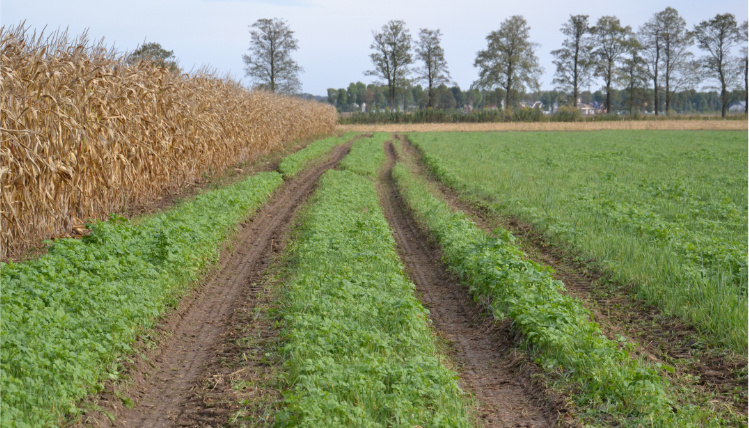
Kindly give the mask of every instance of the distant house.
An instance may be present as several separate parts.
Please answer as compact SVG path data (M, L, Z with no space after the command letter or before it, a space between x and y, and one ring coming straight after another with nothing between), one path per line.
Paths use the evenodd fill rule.
M526 108L543 109L543 103L540 101L521 101L518 105L522 108Z
M596 108L590 104L582 103L578 102L580 103L577 103L577 108L579 112L583 115L592 115L596 114Z
M728 107L728 111L732 113L741 113L745 111L746 106L746 102L744 101L735 101L737 102L730 103Z

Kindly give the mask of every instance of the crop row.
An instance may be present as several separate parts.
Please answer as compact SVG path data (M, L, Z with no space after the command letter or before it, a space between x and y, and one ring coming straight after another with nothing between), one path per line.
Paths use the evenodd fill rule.
M339 136L334 136L315 141L304 148L294 153L287 156L281 161L278 168L285 178L291 178L310 165L321 158L335 147L352 139L358 133L350 132Z
M488 302L496 320L511 319L515 328L522 333L541 367L559 377L557 382L576 391L574 400L595 419L612 417L615 423L626 425L669 426L691 426L717 423L712 416L691 405L680 405L657 367L650 367L630 353L631 347L625 342L618 343L608 340L578 301L561 292L564 285L541 266L524 258L509 232L500 229L495 232L500 237L496 238L487 235L460 212L452 212L446 204L432 195L423 179L415 177L401 163L393 170L397 186L418 221L430 231L442 250L445 261L462 279L476 298ZM665 365L660 370L670 370Z
M284 379L288 384L283 411L276 420L283 426L468 426L463 395L457 384L456 375L442 365L429 328L427 311L414 296L414 287L404 275L387 222L382 213L373 182L353 170L372 175L372 165L383 160L382 137L375 136L369 142L361 140L355 144L350 158L344 162L345 171L332 170L325 174L310 205L302 215L296 238L290 246L291 261L281 311L284 321L283 336Z
M318 103L261 91L248 91L237 82L202 72L189 74L173 73L146 60L131 66L115 50L87 41L85 36L71 40L62 32L51 36L26 32L26 26L0 27L0 111L0 187L3 193L0 204L0 259L19 255L52 236L69 233L86 218L103 219L127 206L153 200L204 176L242 162L249 162L280 147L284 143L332 133L337 119L334 108Z
M284 180L279 172L266 172L248 178L237 184L201 195L168 211L132 222L118 216L90 225L93 233L81 239L65 239L54 242L47 254L36 260L20 263L0 264L1 297L0 350L1 426L44 426L57 424L78 411L76 405L84 396L101 388L101 380L118 378L117 358L131 351L130 345L138 335L150 328L158 316L174 305L185 291L218 256L219 243L232 233L238 223L252 215ZM319 151L305 158L313 161L325 155L328 151ZM339 145L352 135L332 140Z
M745 355L747 344L747 196L746 136L744 132L658 132L619 131L583 133L475 133L411 134L410 138L423 154L426 165L441 181L490 211L505 216L514 216L531 224L558 245L569 248L605 271L618 283L635 285L639 297L668 314L675 315L702 330L709 343Z

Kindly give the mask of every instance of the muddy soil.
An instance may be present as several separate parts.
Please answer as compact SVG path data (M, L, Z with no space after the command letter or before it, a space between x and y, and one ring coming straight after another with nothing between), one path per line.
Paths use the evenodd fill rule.
M247 300L259 292L258 283L274 255L285 242L284 238L298 209L313 192L319 177L328 169L333 168L349 151L351 143L336 147L327 160L308 169L281 187L267 204L249 221L241 226L236 239L232 242L233 252L224 252L218 268L192 295L182 300L178 308L159 323L157 330L166 333L153 350L142 349L145 356L132 364L128 374L131 380L127 386L114 385L99 396L95 403L101 410L87 415L82 421L85 425L131 427L225 426L227 412L213 412L201 404L203 381L216 370L217 356L227 333L231 329L235 312L243 307Z
M614 340L619 336L624 336L629 342L637 345L637 353L648 360L673 366L676 370L673 376L677 381L715 395L714 400L722 402L720 407L727 406L747 420L747 396L746 359L723 351L706 348L698 332L692 327L680 320L662 313L657 309L634 298L634 288L630 285L608 284L607 275L593 266L581 261L567 250L555 246L532 226L515 218L502 218L477 205L472 204L461 198L457 192L445 186L425 169L420 152L403 136L399 136L403 150L413 166L436 187L450 206L465 213L480 227L489 233L498 226L511 231L530 260L554 268L554 277L563 282L568 293L581 300L608 338Z
M558 425L566 425L564 417L559 416L566 412L562 402L531 376L537 369L522 354L515 351L519 339L507 323L497 323L472 298L456 277L448 271L436 246L430 244L427 237L410 216L404 203L398 194L391 175L395 159L395 154L391 143L386 143L385 148L388 155L388 164L379 177L378 188L383 209L393 231L400 255L425 307L429 308L434 330L449 343L451 357L459 373L461 387L472 395L477 401L477 421L484 426L501 427L548 427Z

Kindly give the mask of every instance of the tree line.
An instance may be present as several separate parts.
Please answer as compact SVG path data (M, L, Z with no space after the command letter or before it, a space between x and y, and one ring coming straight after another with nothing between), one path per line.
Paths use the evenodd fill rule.
M555 69L553 91L541 91L539 80L542 72L536 52L539 45L531 40L530 27L523 16L517 15L508 18L486 36L486 47L478 52L473 65L478 69L478 78L467 91L462 91L452 82L441 39L441 30L421 28L415 40L403 20L392 20L373 33L370 58L374 67L363 74L379 78L378 84L351 83L348 88L328 89L327 100L343 111L363 105L379 108L384 104L392 111L406 110L410 105L426 108L449 108L465 104L477 107L495 105L505 109L517 108L529 93L550 102L575 107L587 98L599 98L605 113L612 113L615 107L631 112L651 111L655 114L674 111L698 111L715 105L711 92L698 92L694 89L707 80L717 92L723 118L727 114L729 101L743 99L747 109L747 21L739 25L733 13L719 14L690 28L675 8L668 7L654 15L636 31L624 25L614 16L602 16L593 23L588 15L573 15L559 28L563 36L560 47L551 52ZM286 21L279 19L261 19L251 26L250 54L244 55L247 74L259 88L292 92L300 88L298 75L302 70L289 55L299 47ZM604 84L599 92L583 91L597 79ZM691 50L696 46L703 55L695 56Z

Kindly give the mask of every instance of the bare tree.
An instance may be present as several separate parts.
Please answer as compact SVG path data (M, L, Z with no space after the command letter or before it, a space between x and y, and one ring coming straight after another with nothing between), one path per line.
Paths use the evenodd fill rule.
M478 52L474 67L479 67L479 79L474 83L475 87L490 89L497 86L501 87L505 93L505 108L513 105L517 94L525 90L526 85L536 88L538 87L538 78L542 70L533 49L539 45L530 41L530 27L522 16L516 15L505 20L497 31L493 31L486 37L488 44L487 49Z
M579 96L580 88L590 82L594 64L592 58L593 46L589 37L590 28L588 21L588 15L571 15L569 20L564 24L560 30L566 37L562 44L563 48L551 52L556 58L553 62L556 66L556 72L553 83L561 85L561 90L571 90L572 94L571 104L575 107Z
M416 58L424 62L424 66L416 69L415 71L418 78L426 82L428 86L428 107L434 107L435 96L434 89L440 85L450 83L450 74L447 68L447 63L444 56L444 51L440 44L442 34L440 30L421 29L419 35L419 39L416 46Z
M629 26L623 27L620 23L619 19L613 16L603 16L597 21L596 25L591 31L594 37L596 47L595 54L597 62L595 71L604 81L606 89L606 112L611 113L611 90L617 65L621 58L630 48L633 33Z
M251 77L256 87L269 90L273 92L295 93L302 89L298 74L304 71L291 57L291 53L298 49L297 41L294 37L294 33L289 27L286 21L278 18L272 19L259 19L250 28L251 39L249 53L242 56L245 63L246 76Z
M369 55L376 69L365 72L365 74L384 78L388 84L390 106L394 111L397 107L396 102L397 88L406 84L410 71L409 66L413 61L411 53L411 44L412 38L403 20L392 20L382 27L381 32L377 33L373 31L374 41L370 47L375 51Z
M719 81L722 106L721 115L725 118L727 114L729 98L727 88L732 85L738 75L736 62L731 55L731 49L741 40L740 31L734 15L729 13L719 14L710 20L702 21L694 27L694 34L700 49L707 51L708 55L703 58L702 65L709 75Z

